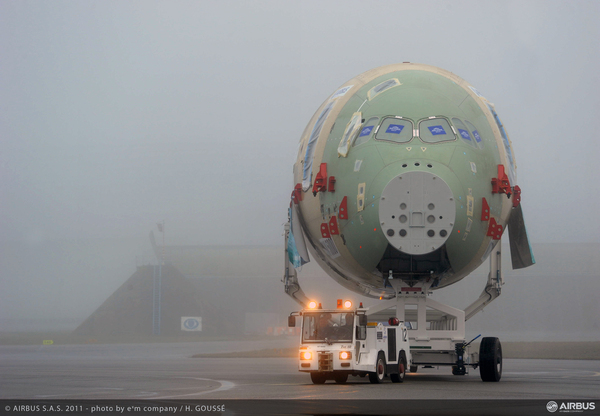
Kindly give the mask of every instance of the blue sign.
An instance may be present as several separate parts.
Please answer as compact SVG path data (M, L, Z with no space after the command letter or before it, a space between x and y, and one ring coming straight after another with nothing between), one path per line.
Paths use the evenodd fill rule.
M373 130L374 126L368 126L363 128L359 137L362 137L370 135L371 131Z
M436 125L438 126L429 126L428 128L430 131L432 135L445 135L446 133L444 129L441 125Z
M189 318L184 321L183 325L186 329L190 330L194 330L195 329L199 326L199 322L197 319L193 318Z
M466 140L472 141L471 140L469 133L466 130L462 129L458 129L461 136Z
M478 143L482 140L477 130L474 130L472 133Z
M387 133L400 134L404 127L403 125L390 124L387 129L386 132Z

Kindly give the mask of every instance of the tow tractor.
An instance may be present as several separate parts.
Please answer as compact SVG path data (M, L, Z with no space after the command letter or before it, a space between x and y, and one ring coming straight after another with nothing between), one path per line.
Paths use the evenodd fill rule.
M288 325L292 327L296 326L296 317L300 317L301 327L301 342L299 350L299 371L310 373L313 384L322 384L329 380L333 380L337 383L345 383L350 375L363 377L368 376L371 383L381 383L387 375L393 383L403 383L408 368L412 364L407 327L394 316L386 322L368 322L367 309L362 307L352 308L351 302L338 300L338 309L323 309L313 301L308 304L308 308L293 313L289 316Z
M403 382L407 369L413 374L420 368L450 367L454 376L468 375L468 367L479 369L482 382L498 382L502 377L502 348L498 338L486 337L482 339L478 351L470 351L470 344L480 336L466 343L464 322L481 310L500 295L503 283L501 267L501 244L495 245L490 256L490 271L487 284L479 298L463 311L433 300L429 297L432 283L429 279L413 285L400 279L388 278L387 282L396 292L395 298L384 300L368 308L361 305L355 309L347 302L342 306L338 300L338 309L326 310L306 296L300 286L296 271L288 260L287 243L290 224L286 224L285 272L284 276L285 292L303 306L303 310L289 314L288 326L295 326L297 316L301 318L301 336L299 370L310 373L314 384L321 384L330 379L340 383L346 382L349 375L368 376L371 382L379 384L388 374L393 382Z

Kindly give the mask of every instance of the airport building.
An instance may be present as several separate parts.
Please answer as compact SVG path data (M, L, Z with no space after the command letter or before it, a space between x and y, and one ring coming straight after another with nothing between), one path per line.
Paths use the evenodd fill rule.
M134 273L111 294L107 295L103 303L78 326L74 332L93 339L106 335L138 334L151 337L157 330L156 278L161 276L160 334L164 336L233 336L241 334L276 334L286 330L288 313L299 309L299 305L283 292L283 247L239 246L160 246L153 244L154 259L138 265ZM533 244L538 264L524 271L511 270L508 246L503 257L504 284L502 298L468 321L468 335L494 333L509 341L554 341L577 340L594 341L600 339L600 329L595 318L600 312L600 305L596 300L600 266L600 257L595 256L599 248L598 244ZM303 266L299 277L307 295L318 294L324 302L335 302L335 298L347 296L357 302L365 299L344 289L324 273L313 261ZM434 292L433 299L443 299L456 308L464 308L481 292L489 270L487 264L471 274L460 284ZM184 327L184 317L201 318L201 331ZM365 305L374 304L375 300L367 298ZM164 258L164 266L160 264L159 258Z
M283 267L283 249L262 246L157 246L152 235L151 240L156 257L154 264L138 265L136 272L75 330L75 334L93 336L130 334L174 336L189 335L236 335L281 334L287 331L287 316L289 312L298 308L297 304L284 294L281 278Z

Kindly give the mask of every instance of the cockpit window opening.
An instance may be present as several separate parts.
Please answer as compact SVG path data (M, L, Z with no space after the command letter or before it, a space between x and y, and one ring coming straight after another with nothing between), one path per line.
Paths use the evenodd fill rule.
M465 123L469 129L471 133L474 138L478 148L482 149L484 148L484 144L482 138L480 134L474 125L467 120L465 120Z
M379 121L379 117L370 117L367 121L363 126L358 135L354 140L353 147L358 146L362 144L367 142L372 136L377 126Z
M465 125L461 120L457 118L453 118L452 121L455 127L457 128L459 136L467 143L473 147L476 148L478 147L470 132L468 131L466 126Z
M456 139L455 132L446 118L434 116L420 121L418 132L421 140L426 143L437 143L457 140Z
M411 120L397 116L391 117L385 117L377 129L375 136L376 140L393 142L398 143L407 143L411 141L413 137L413 124Z

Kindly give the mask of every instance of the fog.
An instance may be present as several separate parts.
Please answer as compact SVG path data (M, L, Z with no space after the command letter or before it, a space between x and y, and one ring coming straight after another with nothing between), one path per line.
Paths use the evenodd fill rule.
M73 328L94 310L135 271L136 262L153 256L147 234L164 220L166 245L247 245L280 246L292 184L292 168L301 132L318 106L345 81L369 69L386 64L408 61L438 66L465 78L495 104L513 143L526 222L532 244L588 245L600 243L600 223L595 219L600 208L599 165L600 147L595 128L600 103L599 2L587 1L478 2L474 1L308 1L296 2L136 1L70 2L0 1L0 331L38 327L42 321L52 329ZM599 291L598 270L584 265L594 264L591 250L571 267L572 291ZM544 298L531 303L531 312L557 301L560 293L544 289ZM562 318L567 324L591 313L571 306ZM564 276L548 275L548 287L563 287ZM548 262L569 260L549 256Z

